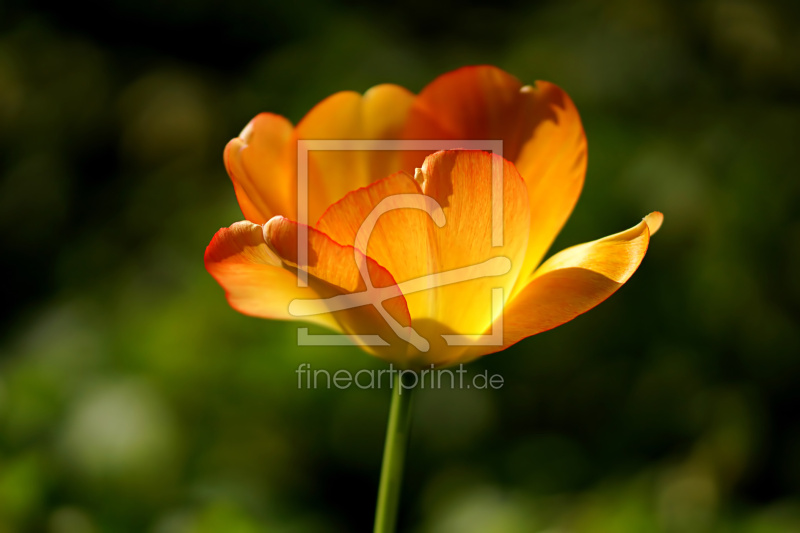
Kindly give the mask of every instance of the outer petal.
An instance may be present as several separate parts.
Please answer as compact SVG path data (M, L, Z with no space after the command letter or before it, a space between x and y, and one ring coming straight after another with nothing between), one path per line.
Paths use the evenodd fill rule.
M301 288L297 286L297 278L293 273L283 268L281 261L267 246L264 240L262 226L246 221L234 223L230 228L223 228L218 231L207 248L205 254L205 264L208 271L226 291L226 297L233 308L242 313L263 318L293 320L298 318L290 315L288 310L291 301L297 298L320 298L319 294L312 288ZM310 316L306 320L340 330L337 322L328 314Z
M544 255L570 214L581 191L586 167L586 143L584 131L574 104L560 88L547 82L537 82L536 87L524 86L516 78L492 66L464 67L439 77L426 87L414 102L404 134L406 139L434 139L503 140L503 156L513 162L527 183L530 202L530 237L522 279L532 272ZM407 153L404 162L407 170L419 165L422 155L418 153Z
M480 348L472 351L470 358L506 348L524 338L556 327L591 309L606 299L627 281L639 266L647 250L650 237L660 226L663 216L656 212L629 230L595 241L571 247L556 254L546 261L534 274L530 280L505 309L503 320L504 346L496 349Z
M262 113L251 120L238 137L231 140L227 145L224 152L224 159L227 170L233 182L238 202L244 215L248 220L260 224L264 223L276 213L290 214L296 212L296 147L293 141L293 128L290 122L281 116L269 113Z
M297 145L299 140L370 140L399 138L414 95L399 86L385 84L374 87L363 95L353 92L340 92L324 100L312 109L295 128L285 118L269 113L263 113L254 118L238 137L229 142L224 153L226 166L233 181L237 197L245 217L254 222L263 223L273 216L280 215L297 219ZM355 150L347 149L332 151L311 151L308 158L309 220L315 221L326 207L352 190L399 170L400 153L396 151Z
M521 93L522 85L518 79L500 69L490 66L475 66L461 68L438 77L423 89L415 100L404 133L405 137L411 139L459 139L474 140L501 139L505 142L503 156L512 161L519 155L522 141L530 137L533 131L522 131L523 117L528 98Z
M281 260L286 268L296 273L299 268L309 273L308 284L326 300L294 302L289 310L296 316L306 316L307 312L332 312L345 332L356 337L364 335L378 335L389 345L382 348L365 346L367 350L402 365L406 350L406 344L389 323L390 319L400 329L406 330L411 322L406 302L392 275L374 260L349 246L340 245L318 230L306 227L308 238L308 256L306 265L298 264L298 231L302 226L283 217L274 217L264 227L263 233L268 246ZM359 267L363 263L372 286L379 290L368 291ZM389 316L382 315L381 310L385 310Z
M531 204L531 231L525 263L520 280L525 279L539 264L570 215L582 190L587 164L587 145L584 131L576 108L565 92L555 85L547 82L537 82L536 88L523 88L520 92L526 96L527 106L521 129L523 141L519 153L514 160L518 169L526 180ZM516 290L521 291L522 285L517 285Z

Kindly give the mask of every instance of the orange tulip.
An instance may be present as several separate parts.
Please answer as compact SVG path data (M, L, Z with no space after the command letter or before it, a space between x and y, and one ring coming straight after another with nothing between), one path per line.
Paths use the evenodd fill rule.
M205 253L206 268L224 288L230 305L244 314L273 319L307 320L347 335L367 351L405 369L453 365L505 348L524 338L558 326L591 309L614 293L636 271L663 216L655 211L629 230L564 250L540 262L573 209L582 188L587 158L585 135L575 105L559 87L546 82L524 87L517 79L495 67L466 67L438 77L417 96L396 85L379 85L362 94L338 92L313 108L295 128L281 116L260 113L225 149L224 160L245 219L217 232ZM319 139L394 140L502 140L503 157L476 150L446 150L433 153L403 150L319 150L307 152L308 220L316 224L303 227L298 221L298 141ZM307 235L307 261L303 261L297 233ZM308 280L307 286L298 286L298 273Z

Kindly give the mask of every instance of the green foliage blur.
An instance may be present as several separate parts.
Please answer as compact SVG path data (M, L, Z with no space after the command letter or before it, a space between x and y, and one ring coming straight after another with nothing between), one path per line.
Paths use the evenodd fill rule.
M469 371L504 375L503 389L422 391L418 394L402 504L401 530L420 533L786 533L800 530L800 241L798 151L800 144L800 27L797 3L761 0L516 2L505 8L475 3L414 1L399 8L360 1L236 2L65 2L8 0L0 5L0 232L3 272L0 338L0 533L158 533L357 532L371 529L389 397L385 390L298 389L296 370L302 362L320 370L384 368L354 348L297 348L296 324L262 321L235 313L203 266L203 251L217 229L242 219L221 159L223 146L259 111L272 111L298 121L311 106L333 92L393 82L417 91L442 72L468 64L493 63L528 83L544 78L565 88L578 105L589 140L589 169L582 198L552 250L626 229L654 209L667 216L640 270L614 297L583 317L472 364Z

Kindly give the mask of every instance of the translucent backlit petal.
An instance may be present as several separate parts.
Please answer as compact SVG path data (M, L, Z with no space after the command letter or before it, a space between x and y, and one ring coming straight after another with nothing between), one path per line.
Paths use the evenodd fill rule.
M378 335L390 345L382 348L365 347L374 354L385 356L406 351L407 342L400 338L389 322L393 321L400 328L408 328L411 323L409 312L404 298L391 274L373 259L356 250L351 246L344 246L334 241L322 232L278 216L270 220L264 227L264 237L269 247L293 273L302 270L308 273L308 285L325 298L334 298L323 302L305 302L293 304L292 310L302 315L301 309L337 310L333 314L345 332L352 335ZM302 227L307 231L307 260L303 265L298 254L298 233ZM363 264L370 283L376 290L368 291L365 280L358 266ZM389 316L382 315L379 307L385 310Z
M428 292L434 306L431 318L460 334L480 334L501 310L491 308L492 288L502 288L506 300L519 273L527 245L529 212L527 191L524 182L512 164L498 156L479 151L443 151L429 156L423 165L423 192L437 201L444 211L445 225L440 228L432 228L429 261L437 274L463 268L466 276L476 279L441 286ZM493 258L506 258L510 264L507 273L487 276L483 264ZM502 180L502 188L493 191L493 180Z
M521 128L522 133L520 150L514 159L515 164L527 182L531 208L530 237L525 262L520 280L526 278L538 265L570 215L582 190L587 164L587 147L585 135L576 107L564 91L550 83L538 81L535 88L525 87L521 91L527 102ZM521 284L515 290L521 290Z
M218 231L207 248L205 254L205 266L208 271L226 291L226 296L231 307L244 314L271 319L297 320L297 317L290 315L288 310L291 300L298 298L319 298L320 296L313 288L298 288L296 276L284 268L281 261L273 251L269 249L264 240L262 226L248 221L241 221ZM321 324L335 329L339 329L335 320L329 315L316 315L306 318L310 322Z
M346 141L398 139L414 96L408 91L398 86L386 84L373 87L362 96L355 92L340 92L322 101L309 112L297 126L295 136L298 140L341 140ZM308 153L313 165L310 171L317 184L312 196L324 196L326 207L351 191L396 172L400 167L400 152L394 151L352 149L352 144L342 144L339 149L327 150L314 150ZM322 213L312 211L309 221L314 222Z
M513 161L519 152L521 138L529 133L520 131L527 98L520 93L522 85L516 78L498 68L489 66L463 67L438 77L421 91L411 108L404 134L409 139L459 139L476 140L499 139L504 141L503 156Z
M360 244L359 248L387 268L397 282L402 283L431 273L430 235L432 220L430 214L420 209L406 206L413 203L423 207L425 197L416 181L402 171L350 193L329 208L318 222L317 227L340 244L355 246L358 233L378 205L382 204L384 211L367 230L368 241ZM405 295L411 317L430 316L431 298L424 290ZM399 195L415 195L411 202L402 202Z
M387 268L399 283L459 269L464 277L477 279L405 293L412 319L432 319L460 333L479 333L492 321L491 287L502 287L508 297L522 262L527 236L527 196L524 182L509 162L481 151L450 151L433 154L426 161L419 176L424 181L421 185L405 173L398 173L349 194L328 209L316 226L340 244L355 245L358 231L379 204L383 204L383 214L376 218L367 243L362 243L363 251ZM487 276L481 273L486 261L498 257L507 258L510 265L500 276ZM424 209L422 200L412 207L401 196L423 194L434 201ZM502 186L497 198L493 198L493 170ZM476 304L473 297L485 292L485 305ZM428 288L437 281L431 279L417 285ZM495 236L502 245L492 246ZM499 229L497 236L493 230L496 225ZM440 207L441 214L434 213Z
M512 161L527 183L530 202L530 237L522 277L526 278L541 260L572 211L581 191L586 168L586 139L575 105L559 87L546 82L538 82L535 87L526 86L509 74L492 66L463 67L439 77L426 87L414 101L404 133L406 139L436 139L503 140L503 157ZM417 165L425 153L405 153L404 167L407 171Z
M442 363L452 360L465 350L465 346L446 346L440 334L476 335L483 332L502 309L492 307L492 289L500 287L507 298L524 259L529 219L524 181L509 162L481 151L451 151L436 153L427 159L418 175L421 185L405 173L398 173L349 194L330 208L319 221L318 228L342 244L357 246L388 269L403 290L414 325L435 347L426 355L409 349L409 358L419 361ZM358 243L358 232L375 211L383 213L372 222L368 241ZM493 191L493 176L497 177L500 187ZM493 238L498 238L497 246L493 246Z
M269 113L262 113L252 120L239 136L228 143L224 156L227 169L233 181L238 201L246 219L261 224L276 215L298 219L297 199L298 189L298 140L344 140L348 141L398 139L414 95L399 86L386 84L374 87L363 95L353 92L336 93L315 106L294 129L286 118ZM308 221L313 223L329 205L350 191L393 173L400 168L400 151L356 150L342 145L342 149L309 151L307 161Z
M262 113L255 117L245 128L238 137L231 140L225 148L224 157L227 170L233 182L239 204L245 217L252 222L262 224L276 214L284 213L289 214L296 211L296 156L293 151L293 129L291 123L283 117L269 113Z
M506 307L503 319L504 342L502 347L473 349L472 355L477 356L507 347L526 337L554 328L591 309L606 299L627 281L639 266L647 250L651 233L648 224L652 223L656 231L663 217L660 213L654 213L629 230L595 241L571 247L556 254L546 261L533 275L525 286Z

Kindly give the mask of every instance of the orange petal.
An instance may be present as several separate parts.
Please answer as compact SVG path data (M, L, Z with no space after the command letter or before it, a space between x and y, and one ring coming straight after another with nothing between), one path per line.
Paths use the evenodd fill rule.
M400 353L405 353L407 345L401 334L407 330L411 320L406 302L392 275L372 258L366 256L351 246L340 245L318 230L300 225L283 217L274 217L264 227L264 237L271 250L279 256L286 267L295 272L301 270L307 272L309 285L327 300L295 302L290 309L298 316L317 311L328 312L332 311L345 332L356 337L364 335L378 335L388 343L389 347L366 347L372 352L393 360ZM307 261L301 266L298 252L298 232L302 227L307 231ZM359 265L364 265L366 277L375 289L369 291Z
M244 128L239 137L232 139L227 145L224 152L224 159L227 170L234 184L235 192L244 216L250 221L261 224L278 213L290 214L296 211L296 156L292 151L294 143L292 139L293 131L291 123L283 117L269 113L262 113L257 116Z
M389 84L384 84L369 89L362 98L362 134L364 139L389 140L400 139L410 108L416 95L401 87ZM364 154L367 164L365 185L394 173L401 169L401 153L395 150L389 151L371 151ZM347 192L356 188L352 186Z
M508 297L524 258L528 227L527 195L524 182L510 162L481 151L451 151L437 153L427 158L417 177L421 184L402 172L351 193L329 208L318 223L318 228L342 244L355 245L390 271L404 293L415 330L432 344L433 348L424 354L409 347L407 359L411 365L426 366L431 363L446 364L457 359L468 348L463 345L447 345L441 335L473 335L482 333L502 309L502 305L492 306L494 288L502 288ZM499 193L494 199L502 244L493 247L493 170L502 180L502 204ZM358 236L365 226L371 229Z
M225 290L229 304L238 311L248 315L271 319L298 320L289 313L290 301L299 298L320 298L319 294L313 288L298 288L296 276L282 266L282 262L267 246L264 240L262 226L243 220L218 231L207 248L205 254L205 265L207 270ZM306 320L339 330L337 322L329 315L320 314L306 318Z
M527 106L522 125L523 139L519 153L514 160L517 167L528 185L531 213L530 229L531 233L525 262L520 280L524 279L537 267L573 210L583 186L587 163L587 147L585 135L576 107L564 91L549 82L537 82L536 88L524 88L520 91L527 98ZM521 290L523 285L519 284L515 290Z
M298 140L374 140L399 138L409 108L413 100L413 94L398 86L385 84L373 87L363 95L353 92L341 92L328 97L312 109L295 128L285 118L269 113L262 113L252 120L238 137L229 142L224 155L227 169L233 180L242 211L249 220L261 223L276 215L297 219L298 160ZM326 207L351 190L366 185L399 169L399 151L335 149L331 150L311 150L308 155L308 221L316 221Z
M403 289L415 327L419 324L429 341L441 343L440 334L481 334L501 310L492 308L492 288L501 287L508 298L524 256L528 227L527 195L524 182L509 162L481 151L447 151L434 154L427 158L419 175L422 187L406 174L399 173L350 194L332 206L319 221L318 227L342 244L356 245L388 269ZM374 222L368 242L357 243L358 231L373 212L383 212ZM498 218L493 222L493 162L502 187L502 204L499 195L494 199ZM493 246L494 226L501 230L497 246ZM453 354L429 354L443 360ZM454 353L464 348L458 347L448 351Z
M432 273L430 233L433 227L431 216L420 208L426 204L430 205L430 198L423 195L417 182L405 173L399 172L352 192L330 207L319 220L317 228L342 245L356 246L356 235L380 203L387 210L374 220L374 225L366 222L368 242L359 243L357 247L386 268L399 284ZM429 316L432 302L431 296L423 290L405 295L412 318ZM403 202L398 195L411 195L411 201Z
M491 66L464 67L439 77L426 87L414 101L404 133L405 139L503 140L503 157L514 162L527 184L530 201L530 240L523 272L526 279L540 261L572 211L581 190L586 167L586 144L584 132L575 105L561 89L547 82L537 82L536 88L525 86L510 74ZM418 166L424 153L405 153L404 170Z
M503 320L504 349L524 338L556 327L591 309L606 299L627 281L639 266L647 250L651 233L648 223L652 222L660 224L661 213L654 213L629 230L594 241L569 248L556 254L546 261L535 273L519 294L514 297L505 310ZM473 352L475 356L498 350L482 348Z
M461 68L438 77L421 91L411 108L404 134L407 139L458 139L473 140L502 139L504 143L504 157L512 161L517 157L520 147L519 140L527 133L520 130L526 98L519 93L522 85L516 78L498 68L490 66L475 66Z

